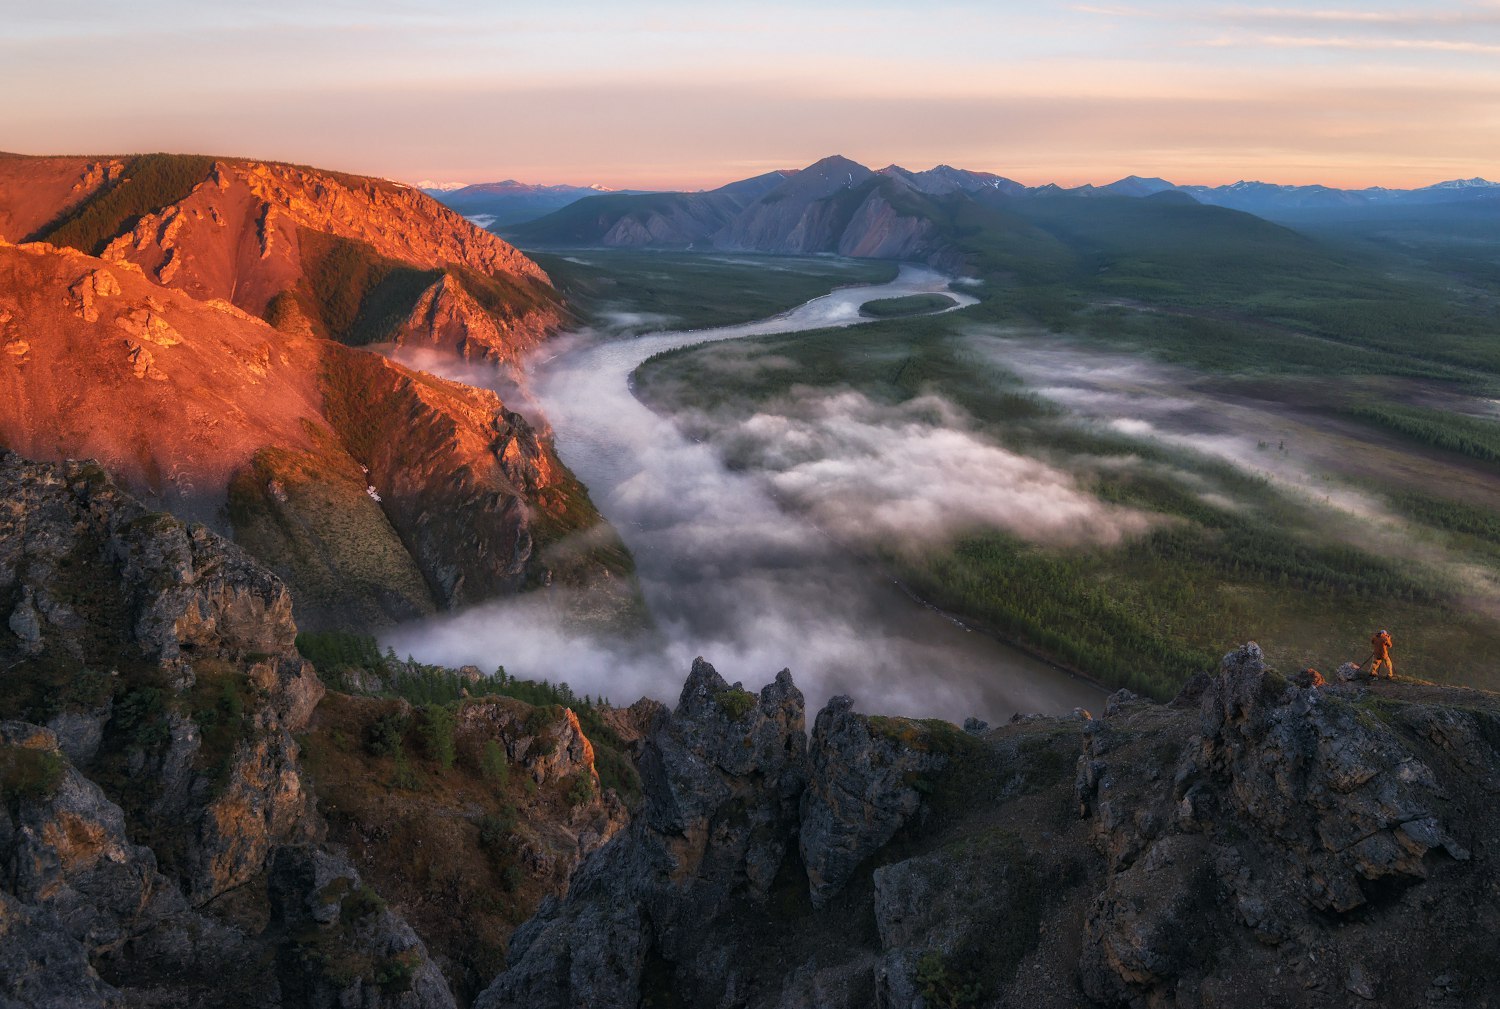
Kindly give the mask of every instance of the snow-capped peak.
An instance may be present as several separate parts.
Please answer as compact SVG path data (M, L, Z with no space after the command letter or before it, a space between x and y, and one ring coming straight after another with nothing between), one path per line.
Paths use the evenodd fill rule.
M1500 186L1500 183L1491 182L1479 177L1469 179L1458 179L1441 182L1424 188L1431 190L1460 190L1482 188L1492 188Z

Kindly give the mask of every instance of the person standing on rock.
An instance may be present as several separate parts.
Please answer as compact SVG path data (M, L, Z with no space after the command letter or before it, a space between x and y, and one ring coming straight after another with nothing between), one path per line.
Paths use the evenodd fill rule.
M1383 628L1371 638L1373 663L1371 667L1371 678L1379 678L1382 663L1386 670L1386 678L1394 680L1394 669L1390 654L1393 642L1390 633Z

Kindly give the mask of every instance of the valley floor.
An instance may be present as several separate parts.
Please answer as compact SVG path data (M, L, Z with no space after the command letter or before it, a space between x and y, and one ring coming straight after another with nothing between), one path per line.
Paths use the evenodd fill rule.
M759 480L788 508L807 514L851 550L872 556L937 605L1064 665L1115 684L1166 697L1229 641L1253 636L1276 642L1272 656L1280 666L1325 668L1364 657L1365 640L1380 625L1392 629L1405 670L1433 680L1491 686L1500 655L1500 533L1489 504L1500 499L1500 472L1485 454L1495 408L1483 389L1421 375L1268 371L1249 362L1213 371L1164 358L1140 326L1128 340L1083 322L1073 337L1004 319L1007 291L991 289L981 307L952 314L680 350L646 362L635 375L636 395L725 458L730 469ZM943 466L970 467L957 487L1021 501L1015 510L956 504L938 473ZM1432 417L1479 432L1467 442L1422 428ZM923 528L939 495L937 540ZM881 525L876 512L910 520Z

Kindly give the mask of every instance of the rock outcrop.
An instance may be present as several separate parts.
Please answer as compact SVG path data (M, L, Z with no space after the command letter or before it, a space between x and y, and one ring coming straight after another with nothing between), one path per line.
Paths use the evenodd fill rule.
M268 885L271 903L270 930L281 939L277 947L276 974L284 1005L331 1007L376 1005L398 1009L451 1009L456 1004L442 976L414 931L363 883L358 873L343 859L313 847L284 847L277 851L269 870Z
M799 843L814 907L821 907L847 883L859 866L886 843L921 807L920 785L927 785L949 763L946 755L930 750L924 726L904 719L872 718L853 712L851 698L840 696L831 699L815 720L810 751L808 788L802 796Z
M76 464L58 469L26 463L7 452L0 456L0 481L7 502L0 516L0 594L16 599L19 611L38 615L17 637L23 670L38 677L31 690L46 693L45 677L66 678L58 664L71 661L98 671L107 705L62 706L55 717L78 742L68 747L76 756L106 756L116 774L130 781L132 813L146 829L181 830L183 839L170 870L194 902L202 903L244 883L258 870L271 846L297 837L306 812L293 737L305 724L323 689L295 649L290 597L284 586L238 550L201 526L190 527L147 510L115 488L97 467ZM239 710L236 724L215 726L216 738L208 741L193 709L228 704L232 698ZM108 716L109 723L132 722L129 741L112 734L108 755L98 754L105 727L89 720Z
M638 759L646 799L628 829L589 858L573 877L566 899L546 901L536 917L512 937L509 968L477 1002L476 1006L542 1005L637 1006L645 986L663 982L646 976L663 960L679 967L669 984L690 1004L717 1004L734 973L708 929L732 897L765 900L790 847L798 798L805 780L805 728L802 696L785 671L756 695L730 684L702 659L696 661L675 710L659 714L641 744Z
M529 861L539 866L544 862L549 870L559 854L567 859L561 875L565 880L572 867L628 826L630 816L619 796L605 788L597 769L594 745L585 734L576 713L569 708L558 709L556 717L539 721L532 706L491 698L466 703L457 711L455 738L477 748L492 740L504 750L507 759L530 781L529 790L560 786L575 787L589 798L574 804L565 822L550 824L552 844L538 844L528 849Z
M1495 818L1474 804L1495 787L1473 772L1500 759L1483 735L1500 726L1492 697L1471 708L1464 691L1300 687L1267 670L1259 649L1252 643L1229 655L1196 704L1196 724L1185 724L1179 712L1136 701L1086 728L1086 752L1080 762L1079 793L1107 868L1104 886L1088 912L1081 976L1084 990L1094 1000L1160 1005L1337 1004L1349 995L1387 1005L1493 1004L1500 990L1462 950L1496 921L1494 869L1470 846L1493 834ZM1154 775L1139 771L1143 738L1151 738L1160 756ZM1461 741L1467 768L1433 743ZM1442 697L1451 707L1434 708L1426 698Z
M455 354L467 360L480 359L515 364L523 353L537 347L549 334L544 320L500 317L486 311L452 273L445 272L421 294L404 320L397 325L391 335L391 342L402 348L427 348Z
M855 714L847 698L836 698L816 719L804 777L779 764L774 781L805 781L798 817L760 820L800 847L804 864L786 857L767 889L738 842L731 858L712 858L716 839L745 837L722 824L733 793L706 759L645 776L645 814L630 829L583 862L565 899L548 903L515 937L511 966L480 1000L483 1006L626 1006L676 997L691 1005L785 1007L1080 1006L1184 1009L1201 1006L1500 1005L1500 959L1483 941L1500 923L1500 876L1490 851L1500 820L1492 805L1500 759L1500 697L1450 688L1383 683L1373 687L1301 686L1265 669L1258 647L1250 644L1189 685L1174 705L1156 705L1122 690L1105 704L1103 717L1027 718L990 731ZM644 767L657 767L674 730L711 724L703 698L722 696L723 684L696 666L676 714L659 716L641 751ZM697 846L707 816L710 843Z
M257 906L268 906L267 873L276 851L315 842L324 830L308 799L296 739L324 692L316 675L295 649L291 599L283 583L209 530L149 511L116 487L96 464L44 465L0 454L0 606L12 614L0 642L0 748L0 932L5 933L3 998L13 1005L229 1004L253 1006L336 1004L335 998L307 1001L262 979L257 963L297 940L297 929L264 926ZM453 1004L440 977L402 923L382 918L373 932L357 931L344 946L321 945L357 966L339 992L360 981L360 1005L444 1006ZM380 957L397 957L424 986L400 987L404 975L388 977Z
M120 1004L120 991L101 974L116 982L129 973L166 974L225 970L245 945L243 937L192 909L177 886L159 872L153 851L130 842L123 811L66 759L51 731L19 721L0 722L0 764L5 770L8 811L0 811L0 868L4 869L4 890L0 892L1 961L6 967L0 993L12 1005L114 1006Z

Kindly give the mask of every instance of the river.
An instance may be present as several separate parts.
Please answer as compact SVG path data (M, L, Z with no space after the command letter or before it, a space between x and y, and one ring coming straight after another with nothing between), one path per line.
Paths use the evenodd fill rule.
M629 389L632 372L652 354L688 345L860 324L859 306L870 300L924 293L946 293L964 307L975 299L949 288L947 278L924 268L903 266L894 282L841 289L771 319L715 329L653 333L629 339L599 340L580 334L557 343L561 350L531 362L530 395L554 431L557 453L585 485L632 552L645 599L665 638L644 650L572 637L531 600L490 605L387 635L399 651L440 662L504 663L511 674L566 679L575 690L629 702L638 692L673 702L693 655L704 655L728 679L754 689L788 666L814 709L834 693L850 693L860 710L962 721L969 714L997 722L1016 712L1057 713L1102 702L1101 689L978 632L921 602L798 513L782 507L755 474L731 472L713 450L684 436L674 423L644 407Z

